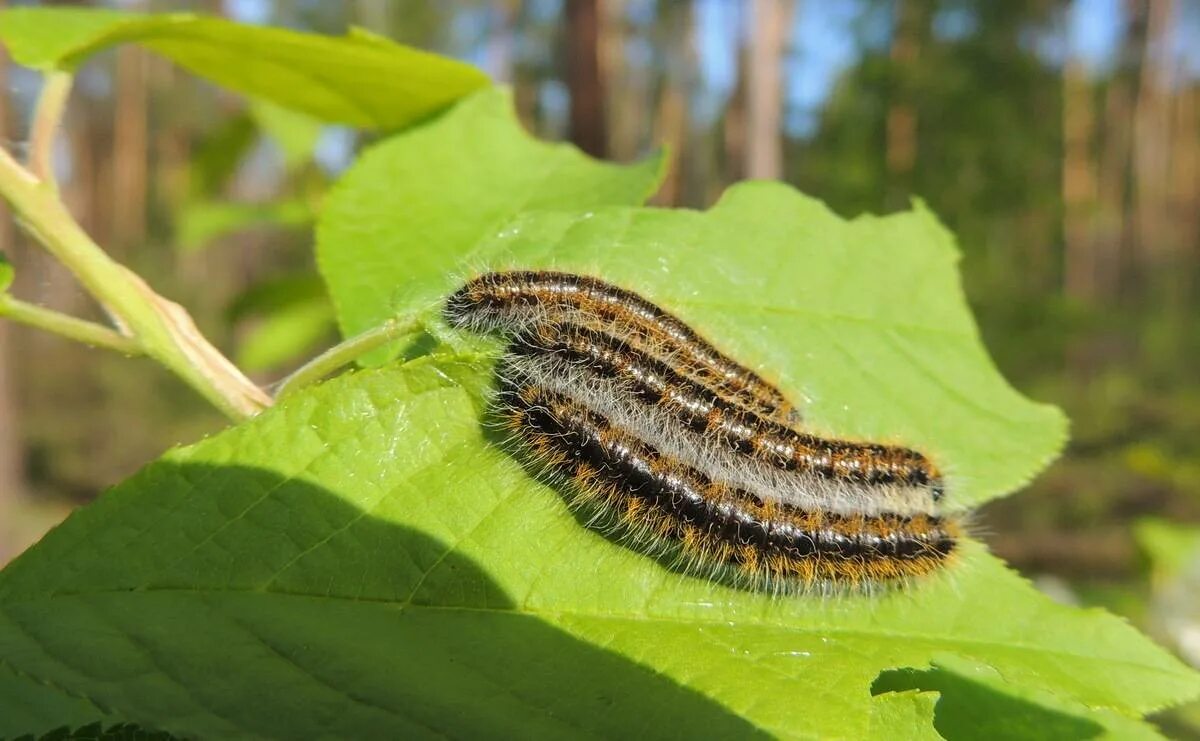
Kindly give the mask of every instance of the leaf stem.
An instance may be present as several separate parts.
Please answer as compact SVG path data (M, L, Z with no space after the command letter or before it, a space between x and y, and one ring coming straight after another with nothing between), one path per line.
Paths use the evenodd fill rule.
M129 356L137 356L145 353L135 339L118 333L104 326L21 301L7 294L0 294L0 317L5 317L19 323L38 328L92 346L116 351Z
M320 354L285 378L278 385L276 400L281 399L304 387L321 379L353 361L362 355L384 344L423 329L424 325L417 314L408 314L403 316L393 318L374 328L346 340Z
M42 91L38 99L33 119L30 136L29 168L35 177L44 182L56 187L53 169L53 150L55 138L63 116L74 78L70 73L59 71L47 73Z

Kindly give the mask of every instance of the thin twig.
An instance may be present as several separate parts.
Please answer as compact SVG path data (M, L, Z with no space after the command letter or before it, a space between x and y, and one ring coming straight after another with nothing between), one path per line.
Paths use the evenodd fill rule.
M325 351L285 378L278 385L275 399L281 399L312 383L318 381L352 362L364 354L387 343L416 332L424 327L418 315L413 314L394 318L385 322L377 327L355 336Z
M16 322L41 329L91 346L117 351L130 357L144 354L142 349L135 339L118 333L104 326L21 301L7 294L0 294L0 317L4 317Z
M55 177L53 169L53 151L56 135L62 119L73 82L73 76L65 72L50 72L46 75L43 88L38 100L33 119L30 136L29 168L36 178L55 187Z

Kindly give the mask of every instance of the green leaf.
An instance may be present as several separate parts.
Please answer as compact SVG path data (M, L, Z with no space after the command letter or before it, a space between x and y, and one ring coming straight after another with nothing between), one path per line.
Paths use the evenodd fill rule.
M176 244L181 251L190 252L200 250L219 238L254 228L277 228L281 229L305 227L313 221L312 209L306 201L298 199L264 203L244 203L209 200L196 200L188 203L179 211Z
M80 726L103 719L107 725L115 721L112 717L88 698L64 693L62 688L48 686L27 675L19 672L7 661L0 659L0 711L4 715L0 722L0 735L6 739L26 733L40 733L64 726ZM0 637L0 646L7 648L9 644Z
M806 424L821 433L861 439L895 441L930 453L946 472L953 504L970 507L1017 489L1058 454L1066 435L1066 420L1057 408L1031 402L1012 389L994 368L982 344L961 289L954 240L919 202L912 212L844 221L818 202L778 183L749 183L733 187L711 211L609 207L586 212L527 212L476 241L459 264L428 270L420 268L426 253L397 246L388 259L414 274L415 287L397 276L392 284L405 287L390 304L379 294L360 289L358 307L379 313L419 311L453 289L472 268L547 267L597 274L654 299L740 360L760 370L802 405ZM349 233L353 227L331 221L350 214L330 210L322 229ZM361 210L373 210L372 200L359 190ZM381 265L383 255L365 265Z
M532 142L518 129L502 92L488 91L469 98L436 122L393 138L369 151L335 187L317 223L318 258L345 335L353 335L398 314L426 309L472 273L488 267L552 267L596 274L655 298L751 367L760 368L804 405L806 418L819 431L869 439L899 441L931 452L948 471L960 505L975 505L1018 488L1057 454L1066 436L1066 421L1056 408L1030 403L1008 385L990 362L962 293L953 238L920 203L912 213L843 221L819 203L776 183L735 186L711 212L604 207L605 202L639 202L656 183L657 162L626 168L594 164L572 149ZM397 355L394 349L368 357L373 362Z
M0 292L6 291L12 284L14 277L14 269L3 253L0 253Z
M75 514L0 574L0 667L73 708L84 698L109 714L104 722L131 721L186 737L563 737L749 737L756 731L781 737L880 738L882 723L906 717L917 727L893 729L893 737L928 737L929 696L872 697L872 686L883 669L924 668L956 658L990 668L992 680L1025 692L1049 693L1097 714L1137 715L1200 693L1198 677L1116 617L1054 604L970 541L953 570L908 592L864 597L778 599L685 577L578 524L556 491L528 475L481 421L491 376L482 357L444 355L347 375L307 390L240 426L169 455ZM14 693L0 694L0 736L45 729L15 726Z
M247 26L218 19L185 14L143 15L96 9L54 8L15 8L0 12L0 37L17 63L43 70L74 70L94 53L121 43L136 43L219 85L314 116L319 119L365 127L392 129L402 127L442 109L464 95L489 83L485 75L469 65L391 42L355 28L343 38L300 33L283 29Z
M877 696L873 699L872 708L870 738L879 741L937 741L943 738L933 727L934 712L938 697L937 693L931 692L909 691L905 692L890 692Z
M593 160L567 144L546 144L528 137L514 116L508 94L497 89L477 93L434 122L392 138L368 150L335 187L324 206L317 233L318 264L328 284L344 335L350 336L373 327L392 316L399 306L432 298L451 272L463 278L477 242L500 231L509 220L525 210L543 208L582 210L604 206L640 204L659 186L664 161L660 155L626 167ZM373 352L366 360L377 363L396 356L396 349Z

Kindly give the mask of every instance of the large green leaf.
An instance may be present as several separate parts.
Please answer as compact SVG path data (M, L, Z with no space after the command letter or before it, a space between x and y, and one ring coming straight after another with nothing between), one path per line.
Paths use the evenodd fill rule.
M527 212L458 251L459 264L434 274L417 266L418 281L388 305L363 290L360 305L374 298L377 313L418 311L453 288L471 268L550 267L597 274L658 300L739 359L760 370L803 404L806 423L824 433L907 444L931 453L947 472L954 503L961 507L978 504L1018 488L1058 453L1065 437L1065 419L1056 408L1027 401L1006 383L989 360L963 297L956 268L958 256L951 237L920 204L911 213L844 221L817 202L781 185L762 183L735 186L710 212L615 207L580 213ZM394 251L391 258L398 265L421 265L425 253ZM370 210L374 201L364 197L358 208Z
M1093 713L1087 729L1176 702L1200 690L1197 677L1114 616L1056 605L971 542L953 570L908 592L870 597L777 599L685 577L576 523L557 492L528 475L480 421L490 380L486 357L441 355L341 377L300 394L246 424L166 457L78 512L0 575L0 668L17 689L0 695L0 736L38 730L15 704L30 695L61 704L63 716L82 724L87 705L107 724L124 720L190 737L598 736L745 737L756 731L788 737L930 737L930 698L900 685L871 697L880 671L958 659L993 672L992 684L1022 693L1050 693ZM1011 714L1025 705L999 704Z
M355 28L342 39L280 29L248 26L219 19L183 14L142 15L97 9L15 8L0 12L0 37L17 63L36 68L73 70L95 52L122 43L137 43L220 85L300 111L324 120L377 128L399 128L439 110L473 90L488 85L486 75L469 65L410 48Z
M820 431L914 445L931 452L950 473L958 504L973 505L1016 489L1057 453L1065 437L1065 419L1055 408L1030 403L1010 388L988 359L960 288L954 240L919 203L914 212L885 218L863 217L847 223L820 204L776 183L735 186L711 212L606 207L605 203L639 203L656 181L657 162L626 169L591 162L572 149L531 142L520 130L501 91L488 91L469 98L438 121L396 137L370 150L334 189L318 224L318 255L345 333L354 334L399 313L428 308L473 272L489 267L552 267L594 273L653 297L804 402L806 419Z
M583 210L608 205L640 205L659 186L664 158L658 156L629 167L594 161L569 145L540 143L527 135L514 117L507 92L488 90L473 95L438 120L377 145L366 152L336 186L324 206L317 233L318 258L345 335L357 334L391 317L398 307L427 299L444 284L448 273L465 274L464 260L482 236L497 234L517 213L538 208ZM386 351L372 354L368 360L378 363L395 355Z

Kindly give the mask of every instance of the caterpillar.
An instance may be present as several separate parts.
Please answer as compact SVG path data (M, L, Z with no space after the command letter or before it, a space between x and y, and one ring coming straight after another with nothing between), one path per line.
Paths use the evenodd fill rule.
M553 271L512 271L487 273L470 280L446 301L444 315L450 325L480 331L514 331L531 326L549 317L571 317L577 320L590 320L618 329L631 345L664 361L676 361L692 381L702 385L715 395L754 413L764 415L786 424L799 421L799 412L779 389L719 351L678 318L636 294L592 277Z
M838 511L877 510L924 511L936 509L944 494L943 477L928 458L908 448L825 438L796 430L748 412L709 394L667 365L639 353L618 338L598 329L563 320L536 325L518 334L511 343L505 369L555 390L587 396L590 406L638 431L648 442L714 476L750 488L768 488L782 499L806 506L824 506Z
M511 438L539 468L567 481L572 503L593 509L643 551L673 555L684 570L756 589L779 592L895 585L937 570L954 556L961 531L960 518L941 510L945 484L937 467L921 453L904 447L826 438L801 431L784 421L795 416L779 391L714 349L672 315L631 292L588 277L558 272L486 273L450 296L443 313L455 326L503 333L510 342L497 367L499 416Z
M571 482L576 503L611 514L622 534L645 549L675 556L685 570L722 581L776 591L829 587L861 588L895 583L934 572L950 558L957 544L958 526L954 520L928 515L844 515L781 503L715 481L681 461L661 453L573 399L530 384L502 384L500 405L504 426L521 442L536 462Z

